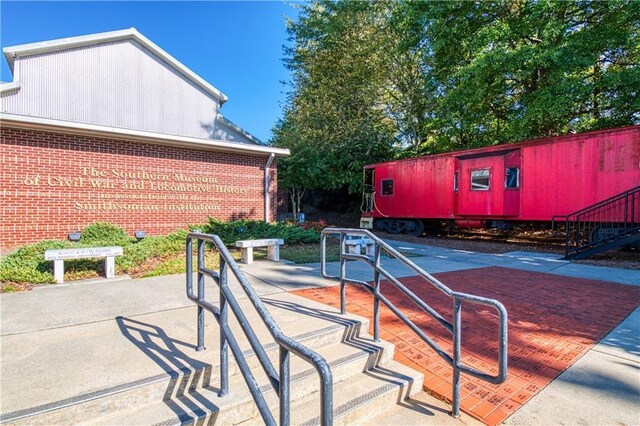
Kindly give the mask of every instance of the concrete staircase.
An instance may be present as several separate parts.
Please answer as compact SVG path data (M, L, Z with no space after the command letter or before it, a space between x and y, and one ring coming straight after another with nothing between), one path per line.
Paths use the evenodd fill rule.
M172 425L177 424L261 424L262 420L235 362L230 363L230 393L218 398L218 327L212 316L207 318L206 338L207 350L195 352L196 320L195 306L177 309L21 334L3 336L3 359L12 361L3 364L2 391L2 423L14 424ZM394 346L385 342L374 342L368 332L368 320L352 315L343 316L331 308L284 292L262 297L268 308L285 333L320 353L331 365L334 381L334 424L363 424L376 415L387 412L407 398L422 391L422 374L393 361ZM294 425L313 425L319 423L319 378L312 366L291 355L291 418ZM278 399L264 375L254 354L247 344L244 350L277 420ZM265 328L256 327L256 332L276 366L278 349ZM244 299L245 312L259 323L248 302ZM240 339L242 335L238 323L230 323Z

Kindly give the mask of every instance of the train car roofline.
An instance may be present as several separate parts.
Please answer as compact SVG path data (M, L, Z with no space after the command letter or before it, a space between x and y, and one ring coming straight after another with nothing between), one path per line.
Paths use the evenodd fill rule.
M640 125L633 125L623 127L608 129L596 130L588 132L577 133L547 137L497 145L486 147L466 149L426 155L415 157L365 165L363 169L373 169L381 165L394 165L400 163L413 161L426 158L430 159L447 156L470 158L476 155L489 154L500 155L501 151L506 152L518 149L524 146L532 146L555 142L570 138L588 136L606 133L620 133L625 131L640 130Z

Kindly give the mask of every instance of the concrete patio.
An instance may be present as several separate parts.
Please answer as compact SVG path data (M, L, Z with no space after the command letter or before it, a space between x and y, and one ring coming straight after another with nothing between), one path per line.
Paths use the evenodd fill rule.
M167 369L189 368L205 363L211 364L209 351L195 353L195 307L186 299L183 274L145 279L99 280L41 287L29 292L0 295L0 311L2 342L1 382L3 422L11 422L30 410L57 407L98 390L115 389L123 384L153 378L158 381ZM636 308L632 314L588 352L504 422L508 424L637 424L640 399L640 309ZM418 254L410 259L431 274L497 267L602 281L640 287L640 277L637 271L573 264L548 255L524 252L493 255L389 241L398 250ZM259 295L265 299L308 306L313 309L337 312L326 306L292 295L291 291L331 286L336 283L320 278L318 264L294 265L283 262L258 261L241 267ZM476 420L466 415L456 420L448 415L449 406L423 392L375 418L381 424L475 424ZM152 352L141 350L141 328L153 342L161 334L167 337L157 350L163 354L163 362L154 361ZM392 259L385 259L385 267L400 278L414 275ZM372 279L366 265L350 262L349 272L361 279ZM298 319L283 321L282 329L293 335L305 334ZM217 347L217 327L213 318L207 318L207 334L210 344ZM330 329L333 325L322 325L326 318L304 320L321 329ZM216 288L208 287L209 299L215 302L218 296ZM96 379L90 382L82 375L89 370ZM274 303L268 307L275 314L280 308ZM328 272L337 272L337 264L331 264ZM177 352L170 355L167 340Z

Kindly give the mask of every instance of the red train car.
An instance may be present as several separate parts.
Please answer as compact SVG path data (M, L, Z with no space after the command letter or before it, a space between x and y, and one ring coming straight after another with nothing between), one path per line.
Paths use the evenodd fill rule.
M361 227L383 230L393 233L403 232L421 234L426 220L442 221L451 220L462 226L483 226L490 222L501 224L517 221L551 221L555 215L566 215L634 187L640 184L640 125L622 128L555 137L368 165L364 169L364 191Z

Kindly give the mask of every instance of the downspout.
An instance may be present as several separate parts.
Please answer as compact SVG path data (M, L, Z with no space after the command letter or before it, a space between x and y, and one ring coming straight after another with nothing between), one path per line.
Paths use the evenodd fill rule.
M272 163L275 157L275 153L271 153L265 165L264 174L264 218L265 222L270 223L270 196L269 192L270 184L270 174L269 170Z

